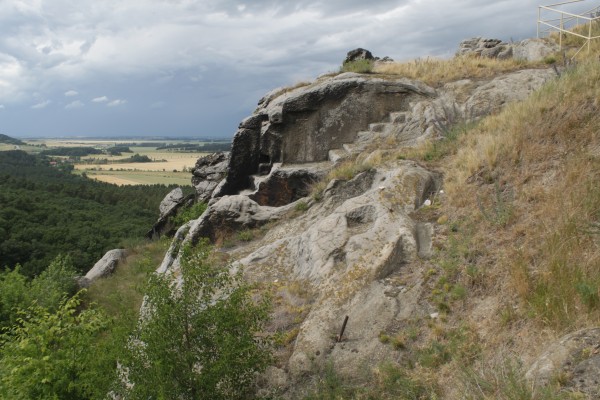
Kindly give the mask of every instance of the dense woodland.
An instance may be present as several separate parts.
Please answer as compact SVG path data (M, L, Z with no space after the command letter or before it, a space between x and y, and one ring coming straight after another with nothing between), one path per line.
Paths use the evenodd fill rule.
M158 216L158 207L162 198L173 188L162 185L142 186L117 186L92 180L71 174L68 168L59 164L52 165L47 157L30 155L22 151L0 151L0 267L12 268L20 264L22 273L30 277L41 273L58 254L69 255L77 271L84 274L108 250L119 246L128 239L141 238Z

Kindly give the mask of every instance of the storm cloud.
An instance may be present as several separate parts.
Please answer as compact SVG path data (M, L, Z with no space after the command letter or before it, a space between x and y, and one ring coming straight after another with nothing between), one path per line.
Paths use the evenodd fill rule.
M0 102L4 107L0 116L0 132L14 136L123 135L231 136L241 118L251 112L259 98L272 88L313 78L322 73L337 70L347 51L357 47L367 48L375 54L401 60L430 56L451 57L462 39L475 36L496 37L507 41L535 36L538 1L510 0L487 2L468 0L372 0L287 1L265 0L77 0L14 0L0 3Z

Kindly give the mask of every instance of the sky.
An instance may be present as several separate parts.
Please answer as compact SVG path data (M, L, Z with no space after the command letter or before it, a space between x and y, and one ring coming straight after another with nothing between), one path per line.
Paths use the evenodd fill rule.
M177 136L227 138L233 136L240 121L254 110L259 99L271 89L313 79L321 74L338 70L348 51L358 47L366 48L376 56L404 60L430 56L451 57L461 40L476 36L498 38L507 41L535 37L538 0L324 0L75 0L0 0L0 133L15 137L120 136Z

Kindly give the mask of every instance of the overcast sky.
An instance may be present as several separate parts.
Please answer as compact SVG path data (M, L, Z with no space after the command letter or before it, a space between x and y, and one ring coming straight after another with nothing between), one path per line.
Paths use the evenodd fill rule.
M536 36L537 0L301 0L293 1L269 0L0 0L0 132L15 137L64 136L117 136L130 135L232 137L241 119L252 112L261 96L275 87L297 83L338 69L348 50L358 47L369 49L376 56L405 60L432 55L447 57L453 55L461 39L478 36L515 40Z

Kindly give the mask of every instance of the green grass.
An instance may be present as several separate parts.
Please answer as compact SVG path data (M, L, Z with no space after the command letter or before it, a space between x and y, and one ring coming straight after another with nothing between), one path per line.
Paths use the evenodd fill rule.
M111 315L117 317L126 314L137 314L142 303L142 294L139 289L145 284L148 274L154 271L160 264L168 247L169 243L167 239L153 242L143 242L131 245L129 249L130 253L126 260L117 267L112 275L98 280L91 285L87 291L86 302L97 303Z
M374 70L374 61L370 60L357 60L345 63L344 63L340 69L341 72L370 73Z
M339 375L332 364L327 364L324 369L319 375L320 377L312 391L302 399L306 400L408 400L415 400L438 399L438 388L422 381L417 377L410 375L406 369L396 364L384 363L374 370L357 379L345 378Z

